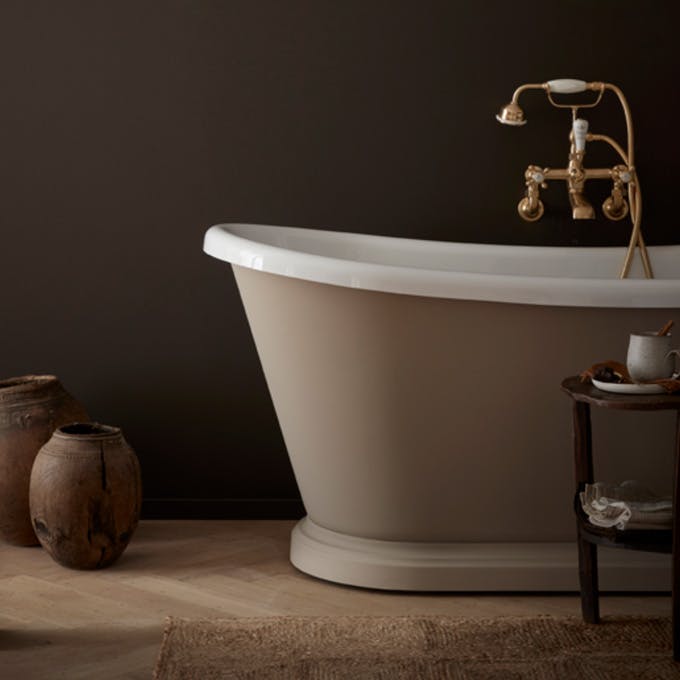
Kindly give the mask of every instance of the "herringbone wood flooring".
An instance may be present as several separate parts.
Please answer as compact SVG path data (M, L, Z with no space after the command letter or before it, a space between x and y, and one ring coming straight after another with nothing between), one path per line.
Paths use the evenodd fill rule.
M426 595L389 593L344 587L316 580L295 570L287 561L288 539L293 522L279 521L143 521L121 561L104 571L80 572L59 567L42 549L0 546L0 676L1 680L149 678L158 652L165 616L217 617L289 614L306 615L360 614L379 615L439 614L474 617L502 615L579 615L579 601L576 595ZM670 613L670 598L661 596L603 596L602 613L665 615Z

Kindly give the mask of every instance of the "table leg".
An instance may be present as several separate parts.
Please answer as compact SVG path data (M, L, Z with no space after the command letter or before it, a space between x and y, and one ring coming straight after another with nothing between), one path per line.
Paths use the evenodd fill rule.
M577 534L581 606L583 619L589 623L599 623L599 593L597 551L596 545L584 539L577 524ZM574 401L573 410L573 427L575 466L575 477L577 492L582 491L586 483L592 483L594 476L592 454L592 437L590 411L590 405L585 403Z
M592 456L592 438L590 408L589 404L581 402L574 401L573 408L573 425L575 476L577 487L577 492L583 490L585 483L592 483L594 475Z
M680 662L680 513L678 509L680 501L680 411L678 411L676 419L675 464L673 500L673 536L672 559L672 617L673 639L673 659Z
M583 539L579 535L578 540L579 570L580 590L582 616L585 622L590 623L599 623L600 619L599 610L599 588L598 579L597 546Z

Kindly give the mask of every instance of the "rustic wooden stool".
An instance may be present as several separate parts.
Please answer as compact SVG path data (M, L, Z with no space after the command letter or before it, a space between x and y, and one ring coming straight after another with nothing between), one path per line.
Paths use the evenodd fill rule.
M680 497L680 395L673 394L639 395L618 394L601 391L589 383L582 383L576 375L565 379L562 383L562 389L573 399L573 427L576 492L574 503L577 520L577 532L581 605L584 622L599 623L599 600L597 558L597 545L672 554L672 594L673 656L676 661L680 661L680 547L677 542L680 538L680 513L676 511ZM621 530L597 527L589 523L580 505L579 494L584 488L586 483L593 483L593 467L590 405L611 409L643 411L675 410L677 414L675 449L676 453L673 495L673 524L670 530Z

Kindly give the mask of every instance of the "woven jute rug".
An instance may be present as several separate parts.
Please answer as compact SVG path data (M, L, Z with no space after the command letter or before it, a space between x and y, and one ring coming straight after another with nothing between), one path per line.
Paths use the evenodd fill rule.
M566 680L659 680L680 678L680 665L672 661L670 619L633 617L605 618L600 625L589 625L576 618L499 618L478 620L438 617L282 617L209 620L168 619L154 677L159 680L210 680L218 678L246 680L329 680L333 679L410 680Z

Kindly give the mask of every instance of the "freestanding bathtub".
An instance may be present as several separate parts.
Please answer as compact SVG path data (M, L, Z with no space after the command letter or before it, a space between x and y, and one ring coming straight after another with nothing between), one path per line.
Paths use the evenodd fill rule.
M659 328L668 318L680 322L680 245L649 248L656 279L644 280L638 260L628 280L617 279L624 248L557 248L447 243L261 225L223 224L206 231L204 251L232 265L307 513L292 533L291 560L302 571L331 581L375 588L418 590L572 590L577 588L570 402L560 391L560 380L606 358L624 360L630 331ZM611 413L597 408L593 416L597 479L617 482L635 477L661 492L669 492L673 463L674 420L670 414ZM663 589L669 585L668 558L647 553L601 550L600 578L605 589Z

